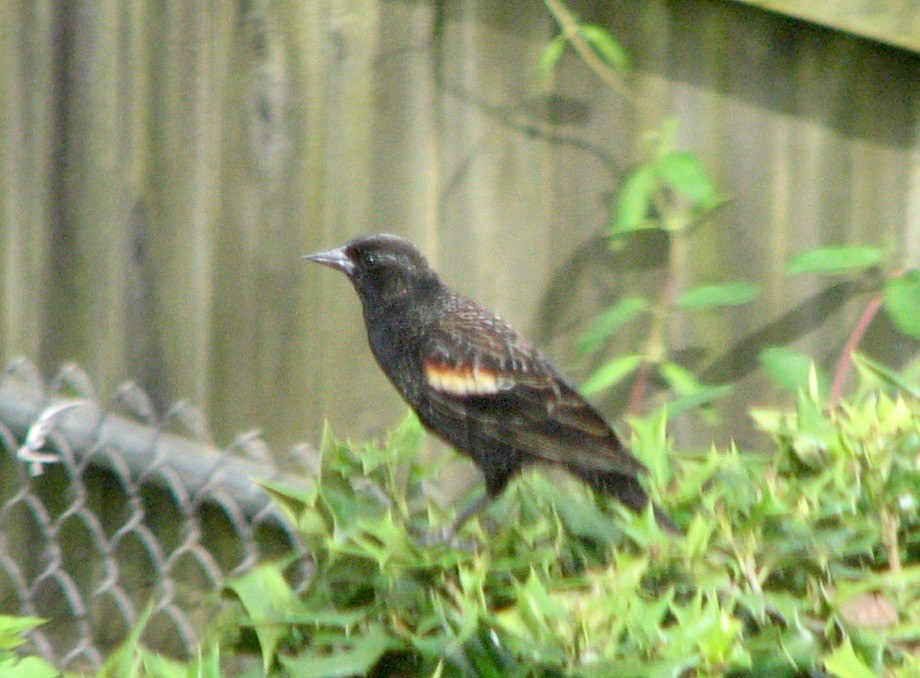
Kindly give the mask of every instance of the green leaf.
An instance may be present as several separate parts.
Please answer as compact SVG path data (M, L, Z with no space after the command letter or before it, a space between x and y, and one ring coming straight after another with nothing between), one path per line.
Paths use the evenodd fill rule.
M778 385L794 393L808 387L811 368L813 361L810 357L786 347L773 347L765 349L760 353L759 358L769 377ZM826 372L815 365L819 392L825 396L829 391L830 380Z
M629 60L628 55L610 31L596 24L583 24L578 27L579 35L590 44L596 54L609 68L622 73L629 69Z
M743 281L738 281L733 283L706 285L700 286L683 293L675 302L675 306L686 309L697 308L706 308L746 304L757 298L760 294L760 290L756 285Z
M238 596L253 626L261 648L263 659L263 669L267 672L273 661L278 644L288 633L288 628L277 622L286 618L300 607L297 597L285 580L278 565L266 564L257 567L240 577L228 583L227 587Z
M617 535L617 528L607 515L602 512L597 503L593 498L587 495L573 492L559 493L553 503L554 509L558 514L567 531L574 535L589 538L601 544L613 543Z
M192 676L203 678L206 674L202 666L195 667L191 665L187 666L178 661L138 647L143 671L138 672L138 676L154 676L158 678L188 678ZM212 673L211 675L220 675Z
M640 365L643 359L642 355L630 355L609 361L596 370L582 385L580 390L583 394L588 395L610 388L620 382Z
M708 405L718 399L728 395L733 391L733 386L729 384L722 385L702 385L696 390L666 403L661 406L669 420L686 411L698 407Z
M646 417L640 418L629 418L633 433L632 442L633 453L649 468L654 485L663 486L668 483L673 472L671 464L671 445L668 435L666 413L659 409Z
M825 669L838 678L873 678L877 675L855 652L848 637L832 654L825 659Z
M6 657L0 663L0 678L19 678L26 676L29 678L58 678L64 675L57 669L42 659L33 656L21 658L15 655ZM68 676L73 674L67 673Z
M195 673L189 672L185 676L199 678L221 678L221 664L220 643L214 640L203 654L199 651L197 666L193 666Z
M862 246L849 246L847 247L832 247L809 250L794 256L787 265L787 275L797 275L811 273L830 275L867 269L877 266L885 259L885 252L878 248Z
M424 442L425 432L417 416L410 409L401 423L391 431L387 438L386 451L386 457L401 463L414 459L421 453Z
M675 392L685 394L694 392L700 389L701 384L694 374L682 366L671 361L666 361L658 367L659 372L663 378Z
M97 674L97 678L131 677L140 675L140 669L143 662L143 654L139 645L145 629L155 609L151 604L145 609L136 622L122 645L114 652L109 655L104 665Z
M643 297L634 296L622 299L598 316L588 331L578 343L578 347L581 352L587 353L596 349L622 326L626 324L649 306L649 302Z
M674 152L662 157L657 164L658 171L663 181L674 190L691 199L697 206L705 208L714 205L717 201L715 186L705 169L694 154L687 152Z
M256 484L266 491L286 514L291 522L295 524L298 516L304 507L312 504L315 497L315 489L281 480L255 479Z
M0 615L0 650L14 649L26 641L20 635L46 622L44 619L29 617L17 617L6 615Z
M752 656L753 671L749 674L753 678L771 678L779 676L796 676L802 674L802 667L813 666L816 662L820 645L815 636L800 625L795 625L785 630L777 626L768 627L761 633L750 638L746 645Z
M306 678L344 678L349 676L368 675L387 651L399 645L388 636L382 626L374 624L361 633L340 637L338 641L319 648L312 647L291 658L281 655L279 660L289 674Z
M884 294L884 306L889 316L901 332L915 339L920 340L920 270L913 270L891 280L886 284Z
M536 74L539 82L544 83L549 77L563 55L567 46L568 42L564 34L558 34L545 47L538 61L536 68Z
M656 178L653 168L647 165L637 168L623 183L616 206L614 218L611 228L611 235L625 234L627 232L655 227L654 223L647 222L653 194L656 184Z
M698 646L701 652L710 664L721 665L730 664L749 666L750 662L749 655L740 643L743 627L741 620L732 617L723 609L719 609L715 620L708 633L702 635L698 641ZM717 603L712 603L713 610L719 607Z
M920 386L913 383L907 378L889 369L883 365L875 361L860 353L854 353L853 358L857 368L861 371L865 370L890 387L901 389L915 398L920 398Z
M279 624L304 625L339 627L343 629L349 629L357 626L367 618L368 610L364 608L348 609L344 610L331 607L317 607L312 607L287 611L279 611L276 619Z

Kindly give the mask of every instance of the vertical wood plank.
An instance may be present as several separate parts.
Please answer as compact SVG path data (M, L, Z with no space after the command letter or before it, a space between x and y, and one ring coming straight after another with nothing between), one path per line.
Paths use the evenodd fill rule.
M380 16L381 4L373 0L349 0L328 4L326 68L326 140L322 238L316 242L323 247L341 244L357 235L382 230L373 219L374 182L373 173L374 126L377 108L375 98L375 61L379 52ZM321 379L317 404L336 429L356 436L377 432L395 420L402 407L374 363L367 348L357 298L343 277L312 265L308 272L318 289L319 303L316 321L320 323L317 352L312 361Z
M326 147L329 123L327 115L328 2L302 2L298 0L286 0L281 9L281 16L290 30L294 89L291 113L296 142L287 187L288 217L297 245L283 257L293 276L296 305L293 325L284 340L284 359L280 367L285 376L285 387L280 395L283 400L279 405L285 423L282 428L281 439L284 443L307 440L317 443L327 412L320 406L323 375L319 347L323 330L320 312L323 300L318 288L320 278L300 257L325 245L324 232L326 173Z
M233 2L222 2L215 6L204 0L164 3L150 17L161 39L153 47L154 82L151 88L151 138L149 184L151 195L151 234L148 240L151 264L156 273L155 321L165 361L169 388L174 397L184 394L199 402L207 402L211 328L208 319L213 296L212 257L217 232L218 176L222 124L221 105L221 81L226 70L228 25L233 16Z
M47 313L47 272L52 164L54 97L52 3L45 1L7 1L2 6L5 19L0 30L0 48L4 65L0 70L0 208L0 249L2 256L0 263L0 345L5 355L27 355L36 358L39 354Z
M113 0L91 4L78 3L55 5L55 138L53 190L50 230L48 322L43 338L42 355L45 365L77 360L97 378L97 383L104 388L113 385L125 374L124 339L125 252L127 240L123 226L125 215L120 199L124 180L120 173L117 111L120 58L118 48L118 3Z
M304 63L297 36L286 29L286 16L271 2L250 2L237 20L225 103L224 155L236 159L221 166L223 190L219 236L215 244L217 284L212 311L214 327L211 384L215 410L220 413L219 428L224 430L243 421L268 428L276 421L286 421L285 435L295 430L300 420L291 420L290 413L303 407L304 367L291 356L299 356L306 336L298 305L290 303L302 275L298 252L303 248L304 224L310 221L311 190L301 182L317 169L307 151L307 139L318 131L303 111L303 81L295 75ZM239 398L240 391L252 394L247 398Z

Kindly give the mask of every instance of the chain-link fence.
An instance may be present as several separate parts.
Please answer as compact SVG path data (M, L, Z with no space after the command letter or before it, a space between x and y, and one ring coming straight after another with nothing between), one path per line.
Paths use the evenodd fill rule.
M0 613L40 617L48 621L32 632L26 651L43 656L61 669L95 669L126 637L145 610L153 610L141 638L146 646L180 658L195 652L202 631L222 606L220 592L226 578L241 574L263 559L296 552L302 555L288 571L294 585L302 586L309 575L309 562L296 532L255 480L260 478L304 485L304 472L316 458L308 448L292 451L290 458L276 462L254 432L241 438L227 450L214 449L201 418L191 407L180 404L158 421L143 392L126 384L106 406L100 404L85 373L70 365L47 384L32 364L20 359L0 375L0 585ZM291 465L299 467L300 474L282 472Z

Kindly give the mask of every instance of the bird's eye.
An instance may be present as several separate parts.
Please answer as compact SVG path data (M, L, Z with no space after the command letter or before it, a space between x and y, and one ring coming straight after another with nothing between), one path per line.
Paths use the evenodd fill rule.
M387 253L373 252L368 255L367 262L371 267L382 267L392 263L393 257Z

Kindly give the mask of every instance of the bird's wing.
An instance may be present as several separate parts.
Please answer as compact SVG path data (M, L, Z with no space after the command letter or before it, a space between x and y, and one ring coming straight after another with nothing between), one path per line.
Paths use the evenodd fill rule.
M497 441L513 446L545 461L634 476L645 471L645 467L626 450L614 432L593 408L540 353L503 321L469 302L469 306L448 315L428 337L423 346L423 371L428 384L430 405L442 415L460 420L461 424Z

